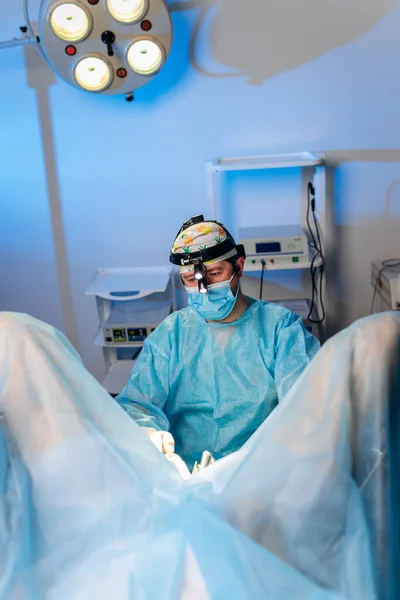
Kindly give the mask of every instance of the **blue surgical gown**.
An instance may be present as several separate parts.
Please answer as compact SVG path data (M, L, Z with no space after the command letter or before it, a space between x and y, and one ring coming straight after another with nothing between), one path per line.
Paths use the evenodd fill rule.
M176 450L191 468L207 449L218 459L239 449L258 428L289 390L319 348L319 342L304 328L301 317L276 304L249 299L249 307L235 323L208 323L191 307L177 311L164 320L146 342L125 388L117 398L118 402L140 426L172 431L176 444Z

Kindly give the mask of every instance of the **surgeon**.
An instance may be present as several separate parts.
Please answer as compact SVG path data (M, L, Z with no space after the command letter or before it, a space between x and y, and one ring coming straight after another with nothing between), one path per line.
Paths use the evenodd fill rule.
M205 220L201 214L184 223L175 240L169 260L180 267L182 281L188 294L188 306L169 315L147 339L126 386L116 400L121 406L146 432L159 450L167 454L176 451L191 469L206 449L217 459L237 451L265 420L293 385L319 348L319 343L304 327L301 317L278 305L247 297L242 293L240 285L245 259L244 247L236 244L228 230L218 222Z

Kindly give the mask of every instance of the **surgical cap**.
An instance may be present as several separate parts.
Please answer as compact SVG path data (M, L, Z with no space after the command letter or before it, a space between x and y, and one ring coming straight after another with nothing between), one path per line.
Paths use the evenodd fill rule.
M211 221L206 221L189 226L187 229L180 232L175 241L172 249L172 253L177 254L189 254L215 247L228 239L228 235L224 228L218 223ZM223 254L215 259L203 262L207 266L225 260L237 255L237 250L234 248L227 253ZM188 271L193 270L193 265L180 266L181 271Z

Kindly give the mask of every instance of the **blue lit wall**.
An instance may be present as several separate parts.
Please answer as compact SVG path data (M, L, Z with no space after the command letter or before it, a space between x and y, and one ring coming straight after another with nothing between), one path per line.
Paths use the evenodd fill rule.
M173 51L165 69L129 104L122 99L87 95L58 80L47 89L50 78L45 64L26 72L23 48L0 51L2 86L0 93L1 128L0 249L2 269L0 309L25 311L64 328L43 149L37 103L48 93L72 296L72 310L78 332L78 345L85 363L100 378L103 368L101 352L90 344L97 325L95 302L83 294L97 267L165 264L173 237L181 222L195 212L208 212L203 162L212 157L322 150L339 163L336 178L336 199L340 273L341 317L343 325L369 311L370 291L370 261L399 253L400 187L391 184L400 179L400 69L400 8L394 0L359 0L322 3L318 0L247 0L245 15L242 0L219 0L206 14L184 2L173 2L175 35ZM225 184L244 219L250 193L253 213L262 212L262 175L251 180L247 174L243 179L234 177ZM16 36L23 17L17 1L0 21L0 39ZM268 209L268 219L280 220L281 206ZM263 182L283 194L278 178ZM298 184L294 174L289 186L294 190ZM286 277L280 287L292 288Z

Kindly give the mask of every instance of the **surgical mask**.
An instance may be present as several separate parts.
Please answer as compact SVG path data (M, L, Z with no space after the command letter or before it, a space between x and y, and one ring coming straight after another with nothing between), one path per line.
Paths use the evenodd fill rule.
M223 320L231 313L235 305L239 289L239 286L235 296L234 296L231 290L230 283L236 274L235 272L229 280L214 284L208 286L208 294L200 294L197 288L186 287L188 294L188 303L198 312L200 316L207 320Z

